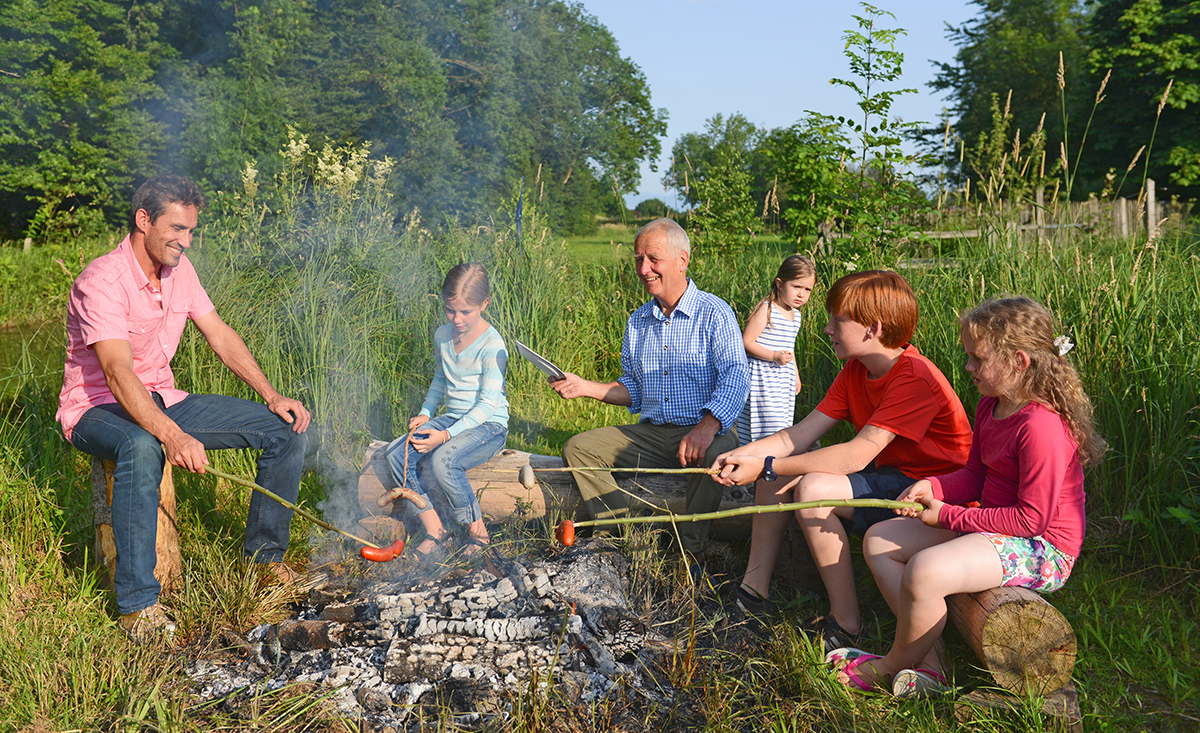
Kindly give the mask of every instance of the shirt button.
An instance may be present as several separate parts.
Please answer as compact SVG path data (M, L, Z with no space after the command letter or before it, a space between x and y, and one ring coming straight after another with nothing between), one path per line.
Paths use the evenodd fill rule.
M664 404L668 402L669 402L669 398L664 398Z
M664 370L663 374L666 375L668 375L668 371L666 370Z

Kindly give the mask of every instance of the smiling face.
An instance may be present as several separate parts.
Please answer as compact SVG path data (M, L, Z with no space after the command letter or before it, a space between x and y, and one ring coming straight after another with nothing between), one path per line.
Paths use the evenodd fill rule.
M482 320L482 314L488 303L488 299L478 305L472 304L462 298L451 298L444 303L444 313L456 339L460 339L473 332Z
M799 309L807 303L815 286L815 275L809 275L784 282L776 279L778 296L777 301L781 305L795 309Z
M1020 390L1020 373L1010 360L1005 359L988 344L975 339L965 326L961 331L960 338L968 358L964 369L973 376L973 381L981 395L1006 399L1012 398Z
M647 293L658 300L660 306L665 310L674 307L687 289L687 281L686 272L689 259L689 253L674 249L665 235L654 230L642 234L634 244L634 261L637 273Z
M136 212L135 218L141 242L140 251L135 241L135 252L139 261L149 276L157 275L162 266L173 267L178 265L184 251L190 248L194 231L198 222L197 207L178 203L168 203L163 213L152 223L146 210L140 209Z

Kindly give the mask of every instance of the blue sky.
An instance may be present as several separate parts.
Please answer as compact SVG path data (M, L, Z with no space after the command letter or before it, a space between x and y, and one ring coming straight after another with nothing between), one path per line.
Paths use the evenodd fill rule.
M633 59L647 77L654 106L669 110L668 132L662 141L664 157L656 174L643 165L640 190L626 198L630 205L651 196L671 201L660 182L674 142L684 133L701 131L706 120L716 114L741 113L758 126L770 128L791 125L809 110L837 116L857 115L852 91L828 84L830 78L851 76L844 52L843 32L857 25L852 15L862 14L860 3L838 0L582 0L582 6L612 32L623 56ZM946 37L946 23L957 27L977 15L979 7L966 0L879 0L872 4L895 15L895 21L885 17L886 28L905 28L908 33L897 42L897 49L905 54L904 75L895 88L917 88L919 93L901 96L893 106L893 113L907 121L936 122L946 101L925 86L935 73L931 61L950 62L956 50Z

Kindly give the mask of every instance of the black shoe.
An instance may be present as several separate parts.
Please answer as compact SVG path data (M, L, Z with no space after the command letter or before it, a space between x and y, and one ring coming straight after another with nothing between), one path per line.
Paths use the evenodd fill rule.
M776 613L776 606L772 601L759 595L755 592L746 589L740 582L732 593L733 599L738 607L747 615L760 618L766 618L772 616Z
M819 638L823 643L823 649L826 654L833 650L841 648L859 648L861 644L862 632L852 634L842 629L833 617L829 615L824 615L809 619L800 625L801 632L814 641Z

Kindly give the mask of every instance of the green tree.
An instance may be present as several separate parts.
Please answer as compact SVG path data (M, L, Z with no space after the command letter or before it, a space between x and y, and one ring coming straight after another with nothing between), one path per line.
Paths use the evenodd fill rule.
M1087 45L1084 38L1089 16L1083 0L972 0L980 9L977 17L958 27L948 27L948 35L958 48L953 62L936 64L940 69L929 87L948 94L952 114L957 117L952 129L967 146L984 147L994 131L993 100L998 98L1005 109L1010 133L1027 138L1040 128L1056 147L1064 135L1062 101L1057 81L1060 53L1069 90L1067 120L1076 118L1075 110L1087 109L1092 101L1083 83ZM927 151L942 152L944 127L926 129L922 138ZM988 171L966 171L978 182Z
M672 162L663 178L664 185L676 191L689 207L696 206L702 201L696 187L715 174L719 167L736 158L749 178L749 195L755 200L763 200L771 178L759 147L767 133L738 112L728 116L718 114L707 120L703 132L682 134L672 148Z
M773 130L764 139L762 150L778 183L777 195L782 214L793 236L801 237L816 233L820 226L836 219L842 208L845 195L846 175L846 158L850 143L840 123L827 116L812 113L790 127Z
M157 4L134 6L102 0L11 0L0 6L0 173L0 231L12 236L20 232L39 238L58 230L99 225L105 213L114 220L121 216L135 180L151 171L153 156L162 143L162 127L145 108L146 102L162 94L153 77L153 59L170 52L154 41Z
M1094 80L1103 77L1112 69L1106 92L1108 98L1096 111L1094 147L1086 152L1082 170L1093 180L1101 178L1109 168L1116 168L1118 175L1144 146L1154 145L1140 159L1143 172L1156 179L1160 187L1174 195L1193 196L1200 190L1200 84L1200 3L1193 0L1098 0L1087 35L1092 48L1087 60ZM1169 83L1171 92L1163 99Z

